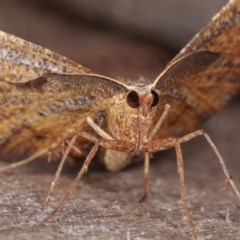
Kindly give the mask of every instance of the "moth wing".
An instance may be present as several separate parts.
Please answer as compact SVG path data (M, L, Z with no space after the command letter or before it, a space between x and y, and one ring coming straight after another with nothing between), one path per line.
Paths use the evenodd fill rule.
M62 137L68 132L68 138L81 131L86 131L91 132L92 130L86 122L86 117L92 117L101 127L107 121L104 121L106 109L111 105L111 101L116 94L125 94L127 90L126 86L114 79L98 75L90 74L47 74L39 78L22 83L14 83L10 84L5 82L4 90L8 94L0 94L0 136L1 154L5 157L14 155L19 156L24 155L28 155L41 149L48 147L60 137ZM78 145L83 154L89 145L80 142Z
M221 10L203 30L198 34L192 40L168 65L165 71L158 76L154 83L156 90L160 92L161 104L159 111L160 113L167 102L171 107L166 121L159 133L160 137L181 135L187 132L193 131L201 122L213 114L219 111L240 89L240 1L233 0Z
M74 125L77 121L79 125L76 131L90 130L86 122L86 117L91 117L99 122L103 122L104 114L108 99L118 92L125 91L125 85L115 80L102 76L90 74L88 69L72 61L49 50L36 45L14 36L0 31L0 64L1 68L0 75L0 137L1 153L7 155L10 153L16 152L18 156L33 152L48 146Z
M25 82L29 80L35 79L49 72L63 74L65 73L80 74L91 72L88 69L73 61L67 58L57 54L49 50L22 39L10 34L0 31L0 64L1 68L0 75L0 82L3 81L14 83L17 82Z

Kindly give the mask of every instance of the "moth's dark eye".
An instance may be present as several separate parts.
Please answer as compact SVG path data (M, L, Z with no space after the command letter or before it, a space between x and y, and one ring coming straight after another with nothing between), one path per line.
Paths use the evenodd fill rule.
M137 92L132 90L132 91L129 92L127 96L127 102L130 107L135 108L139 107L139 97L137 93Z
M152 90L151 91L151 92L153 96L153 102L151 106L152 107L153 107L157 105L159 101L159 97L156 91Z

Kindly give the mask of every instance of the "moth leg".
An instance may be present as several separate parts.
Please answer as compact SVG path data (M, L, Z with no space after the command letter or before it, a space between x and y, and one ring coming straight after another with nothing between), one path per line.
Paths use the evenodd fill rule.
M114 150L114 146L118 145L120 145L115 142L111 142L111 149L106 147L105 148L104 155L102 155L101 161L102 161L106 168L107 169L112 172L116 172L124 168L130 164L131 164L134 154L133 153L129 153L131 150L124 151L122 147L119 152L119 150ZM100 127L89 117L87 117L86 121L98 135L102 137L102 139L107 140L113 140L117 141ZM129 143L125 142L127 146Z
M156 139L148 142L145 146L146 151L153 152L164 150L174 147L175 148L177 163L177 167L180 180L180 191L182 200L184 207L185 213L187 217L189 225L191 229L194 239L196 239L196 232L191 213L188 206L187 198L185 189L184 176L183 161L182 152L181 150L180 143L187 141L188 141L186 137L186 139L182 138L178 139L176 138L167 138L163 139Z
M145 152L144 157L144 168L143 185L143 194L139 201L141 203L145 202L148 196L149 190L149 170L150 154L147 152Z
M44 221L48 221L58 210L65 202L71 194L76 187L76 186L81 179L83 175L87 172L89 165L91 162L93 158L96 154L98 150L99 146L98 144L95 144L92 148L88 155L87 156L82 167L81 168L78 174L74 180L69 187L65 194L59 202L55 208L44 220Z
M78 134L71 139L71 140L64 152L61 160L58 167L56 172L54 176L54 178L51 183L48 194L45 201L44 207L46 207L50 199L52 193L54 189L55 185L58 180L63 168L63 166L67 159L68 155L74 144L78 136Z
M82 155L83 153L79 148L74 145L73 144L72 148L78 155ZM65 142L69 145L71 143L68 141Z
M145 152L144 159L144 170L143 185L143 189L144 189L142 197L140 199L140 203L145 202L148 196L149 188L149 168L150 156L148 152ZM170 105L168 104L166 104L162 113L158 121L148 137L149 140L153 139L153 138L161 127L161 126L165 119L169 111L170 107Z
M114 140L109 140L101 138L96 137L86 132L80 132L79 135L80 136L107 149L110 149L121 152L130 152L128 153L134 152L134 146L135 146L134 142L127 141L123 140L118 140L112 139Z
M183 160L182 153L181 149L180 144L181 141L177 140L175 142L175 148L177 164L177 168L180 180L180 188L181 196L184 207L185 213L187 217L189 225L191 229L192 233L194 239L197 239L197 236L195 227L192 217L191 212L188 206L187 196L186 193L184 179L184 165Z
M80 151L74 145L79 134L75 134L72 138L70 142L68 144L67 148L63 151L63 155L59 164L56 172L50 186L48 194L45 201L44 207L46 207L49 201L55 186L59 178L63 168L63 166L67 159L69 153L71 149L74 149L76 151ZM64 139L66 139L70 133L76 129L79 125L79 123L77 121L73 126L64 133L62 137L58 139L58 143L62 143Z
M204 136L211 148L217 157L218 160L223 170L224 174L226 178L226 182L230 183L230 184L234 191L239 201L240 201L240 193L234 181L227 168L225 163L216 146L212 140L209 135L202 130L198 130L198 131L193 132L186 135L180 138L179 139L180 142L183 143L188 141L198 136Z
M181 197L183 202L185 213L187 217L189 225L191 229L194 239L196 239L196 232L194 224L192 218L191 213L188 206L187 198L185 188L184 178L183 159L180 144L188 140L184 138L176 139L178 138L167 138L163 139L157 139L150 141L144 146L146 151L150 152L154 152L168 149L173 147L175 148L177 163L177 167L180 180L180 189Z

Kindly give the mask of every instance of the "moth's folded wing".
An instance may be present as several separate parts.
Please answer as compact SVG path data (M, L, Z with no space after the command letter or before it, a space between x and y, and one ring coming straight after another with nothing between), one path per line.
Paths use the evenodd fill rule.
M240 90L240 1L231 1L217 16L213 18L212 22L185 47L168 65L166 69L154 82L156 90L160 91L161 101L161 105L158 110L160 114L163 108L164 104L168 103L172 106L164 125L158 135L161 136L181 135L196 129L200 122L217 112Z
M44 48L22 39L7 33L0 31L0 82L5 81L14 83L17 82L25 82L42 76L43 74L51 72L54 73L70 73L81 74L90 72L88 69L75 62Z
M68 140L74 135L82 131L86 131L91 132L92 130L86 122L86 117L90 117L101 127L106 123L105 118L106 109L111 105L111 100L117 93L121 94L127 91L126 87L115 80L101 76L95 75L75 75L47 74L46 76L23 83L13 83L3 82L3 87L0 93L0 147L1 155L10 157L13 155L21 156L22 155L27 156L37 151L48 147L59 139ZM79 141L78 146L84 155L90 145ZM67 135L66 139L62 137Z
M78 127L74 129L76 132L69 132L69 136L67 139L80 131L87 131L89 127L87 125L85 121L87 117L97 118L101 109L97 106L92 107L93 101L95 100L82 96L74 96L68 95L70 92L60 92L57 94L52 92L30 91L21 90L17 90L8 92L7 96L0 94L0 99L1 103L0 108L0 140L1 156L13 157L13 155L22 156L27 156L40 150L49 147L60 138L64 136L67 131L72 128L75 123L78 122Z

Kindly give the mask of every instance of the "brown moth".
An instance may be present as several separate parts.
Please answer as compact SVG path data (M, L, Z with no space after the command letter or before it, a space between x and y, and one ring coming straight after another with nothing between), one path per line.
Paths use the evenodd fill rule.
M175 148L180 179L182 196L185 210L194 238L196 234L191 215L187 205L184 183L183 162L180 144L200 135L205 136L218 158L223 168L227 181L231 184L239 199L240 195L226 168L224 163L218 151L208 135L201 130L196 130L200 123L220 110L240 89L240 0L232 0L223 8L201 32L195 36L189 44L172 60L153 82L146 81L142 82L118 80L96 74L82 66L64 57L9 34L0 31L0 151L2 157L23 157L23 161L9 165L0 169L7 170L33 160L50 152L57 156L62 153L61 143L68 143L57 172L51 186L47 201L48 201L65 161L68 156L86 158L83 167L69 189L52 214L62 205L87 169L90 162L100 148L101 154L100 161L111 171L118 171L132 163L133 156L137 155L144 156L144 176L145 182L142 200L146 199L148 188L149 154L169 148Z

